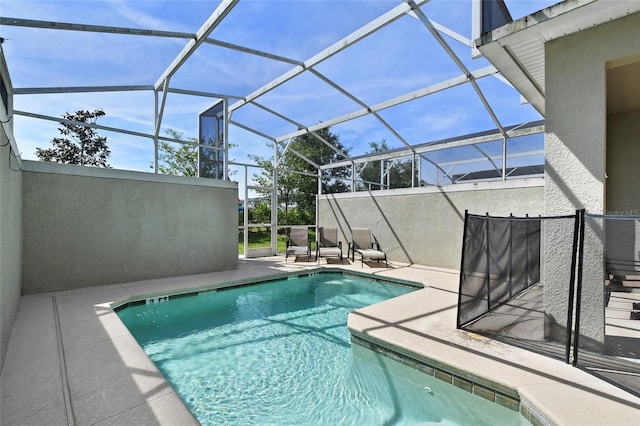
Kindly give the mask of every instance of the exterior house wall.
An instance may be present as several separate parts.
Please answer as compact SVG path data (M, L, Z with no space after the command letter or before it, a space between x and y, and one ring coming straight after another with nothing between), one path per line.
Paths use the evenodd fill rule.
M197 179L48 163L26 162L23 174L23 206L24 242L22 275L24 293L31 293L109 284L163 277L218 271L237 267L237 183L206 179Z
M390 260L401 262L459 269L465 211L477 214L489 213L496 216L508 216L541 215L543 211L543 179L529 179L500 182L492 182L460 184L437 188L431 187L322 195L319 199L319 226L337 226L345 255L351 236L350 229L354 227L369 227Z
M636 14L548 42L545 47L546 81L545 189L544 193L545 215L559 215L570 214L583 207L588 213L601 214L605 208L605 174L607 125L606 96L606 69L608 61L638 53L640 49L640 14ZM589 219L586 225L582 299L583 313L582 342L590 342L597 346L604 342L604 325L603 256L602 227L598 220ZM554 301L565 301L568 296L568 287L563 283L554 281L554 277L563 276L558 272L567 265L550 255L546 255L544 260L545 298L546 314L566 323L566 312L560 303L554 306ZM550 247L566 239L566 235L548 229L544 237L545 247Z

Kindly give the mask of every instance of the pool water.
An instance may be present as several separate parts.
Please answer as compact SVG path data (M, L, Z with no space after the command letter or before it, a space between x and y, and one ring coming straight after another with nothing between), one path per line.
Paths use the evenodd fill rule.
M350 334L346 326L348 313L356 309L413 291L410 287L397 285L345 275L324 273L316 275L202 294L193 297L173 298L167 302L126 307L117 313L145 351L188 406L202 425L305 425L474 424L526 424L518 413L493 404L369 350L350 343Z

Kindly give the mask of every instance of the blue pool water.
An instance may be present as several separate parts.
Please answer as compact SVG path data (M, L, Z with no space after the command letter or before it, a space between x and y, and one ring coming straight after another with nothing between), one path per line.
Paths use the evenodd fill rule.
M475 425L524 424L518 413L486 401L367 349L350 343L350 335L346 325L348 313L358 308L411 292L412 288L338 274L321 274L311 276L201 294L193 297L173 298L164 303L130 306L118 311L118 315L202 425L310 425L471 424Z

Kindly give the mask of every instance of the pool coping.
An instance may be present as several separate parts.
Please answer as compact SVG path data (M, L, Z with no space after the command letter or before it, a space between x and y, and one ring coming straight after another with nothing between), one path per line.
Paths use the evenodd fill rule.
M109 305L114 312L124 309L128 306L133 306L146 303L162 303L177 298L191 297L202 294L268 283L286 279L288 280L310 276L325 274L337 273L347 276L353 276L410 287L417 289L424 288L423 284L419 282L391 277L382 277L359 271L354 271L333 267L319 267L303 272L293 272L283 273L261 278L249 278L226 282L172 291L154 292L133 295L110 303Z
M352 335L371 344L382 354L387 353L394 359L409 364L415 360L434 368L434 377L446 382L457 377L459 385L468 387L468 381L477 383L480 387L489 388L499 393L519 399L519 410L524 419L535 425L571 425L636 424L640 409L640 399L580 369L559 360L501 342L469 331L456 329L457 295L457 284L451 279L448 285L430 284L418 292L398 297L354 311L349 315L348 326Z
M468 372L454 368L447 364L413 353L406 354L400 349L386 342L376 342L368 336L350 330L352 343L361 346L416 370L423 374L437 379L510 410L519 412L522 417L533 425L552 426L551 422L540 413L538 409L520 397L517 391L500 385Z
M464 370L458 369L448 364L396 347L388 342L379 340L350 328L351 342L415 369L422 373L440 380L450 385L464 390L474 395L511 410L520 412L521 416L531 424L545 426L553 425L536 407L520 397L517 391L511 388L481 377ZM301 272L288 272L261 278L249 278L203 286L171 292L140 294L117 301L111 303L111 307L115 313L130 306L154 303L164 303L176 298L194 297L202 294L258 285L279 281L328 274L340 274L346 276L356 276L361 278L401 285L419 289L425 286L420 282L389 277L378 276L362 271L347 271L341 268L329 267L318 267Z
M75 289L21 296L19 309L12 330L2 375L2 406L0 424L68 424L62 389L64 385L61 365L66 365L67 384L76 424L118 424L197 425L193 416L121 322L112 306L149 295L177 294L196 289L220 287L319 271L332 271L372 276L376 279L408 281L421 284L423 288L405 295L355 311L367 314L348 326L388 345L466 370L517 391L523 401L541 412L553 424L607 425L636 425L640 406L640 400L603 381L564 363L519 349L470 337L469 333L455 329L455 307L459 275L458 271L429 266L391 262L389 268L330 262L287 262L284 256L240 260L238 269L215 272ZM518 363L529 366L520 369Z
M514 388L483 376L410 350L348 327L351 335L352 342L394 360L414 368L424 374L429 375L453 386L464 390L474 395L514 411L518 411L525 420L534 425L551 426L557 423L544 414L544 410L523 396ZM132 305L149 303L149 299L159 299L167 301L171 299L195 296L202 294L262 284L284 280L292 280L315 275L335 273L412 287L417 290L426 288L425 284L418 281L378 275L360 270L348 270L338 267L325 267L315 266L302 271L277 273L266 277L251 277L172 291L143 293L134 295L111 303L111 308L115 312Z

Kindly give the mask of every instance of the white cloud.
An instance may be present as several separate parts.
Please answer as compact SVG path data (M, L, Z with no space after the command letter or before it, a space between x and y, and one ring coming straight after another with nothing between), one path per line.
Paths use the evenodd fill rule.
M155 30L174 31L176 30L169 25L169 20L151 15L140 9L133 7L131 7L129 2L122 0L115 0L109 3L109 4L117 14L123 18L135 28Z

